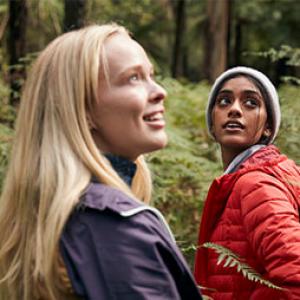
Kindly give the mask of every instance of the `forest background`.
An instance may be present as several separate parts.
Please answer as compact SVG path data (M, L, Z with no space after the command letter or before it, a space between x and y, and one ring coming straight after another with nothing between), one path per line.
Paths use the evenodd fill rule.
M300 47L300 1L296 0L0 0L0 183L4 177L14 133L14 124L23 83L32 63L37 55L50 41L63 32L94 23L116 22L127 27L138 41L144 46L154 63L158 81L168 90L168 98L166 102L169 143L167 149L146 156L153 172L154 184L154 195L153 204L163 212L173 231L179 245L192 267L197 234L203 204L210 182L222 173L219 149L206 132L205 123L205 107L210 86L216 76L229 67L239 65L244 65L256 68L267 74L278 88L282 110L282 123L279 135L275 142L283 152L300 164L300 141L299 137L300 123Z

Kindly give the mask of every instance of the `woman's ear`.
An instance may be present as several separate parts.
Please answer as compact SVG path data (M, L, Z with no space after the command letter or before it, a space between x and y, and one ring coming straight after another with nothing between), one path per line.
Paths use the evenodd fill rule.
M263 133L263 136L267 137L271 136L271 132L272 133L270 128L266 128Z
M265 128L263 132L263 136L266 137L270 137L272 133L272 131L270 125L267 123Z

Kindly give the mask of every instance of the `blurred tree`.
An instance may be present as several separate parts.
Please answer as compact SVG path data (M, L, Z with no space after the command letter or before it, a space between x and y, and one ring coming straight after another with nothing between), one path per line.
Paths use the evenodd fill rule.
M5 14L3 18L0 23L0 41L1 41L3 36L6 29L6 28L8 21L9 17L8 14Z
M221 73L227 68L228 37L229 29L229 18L230 0L207 0L206 4L207 14L206 30L205 43L205 58L206 74L206 78L211 82Z
M241 64L255 67L267 73L278 84L282 75L287 75L299 74L300 70L291 66L287 66L283 60L271 64L266 58L249 55L249 53L266 51L271 48L278 49L284 44L299 48L300 16L300 0L208 0L204 1L186 0L61 0L31 0L27 3L28 13L26 31L26 51L30 53L37 52L44 48L48 43L65 30L82 26L87 19L89 23L117 22L125 26L132 32L134 37L143 45L152 58L157 72L166 76L173 76L195 82L204 79L212 80L220 72L227 67ZM8 41L9 30L3 31L9 4L20 0L12 1L0 0L0 37L2 33L1 47L3 78L7 78L7 67L11 51L4 45L4 41Z
M185 71L187 67L186 64L186 45L184 40L186 28L186 0L181 0L175 1L171 1L173 8L175 20L175 36L173 48L172 71L172 77L177 78L182 76L186 73Z
M29 13L28 17L27 36L27 51L30 53L39 51L45 47L48 43L56 37L63 32L64 8L64 2L60 0L50 0L46 1L36 0L29 0L28 3L28 9Z
M172 8L170 6L169 0L112 0L94 0L90 2L89 10L89 20L96 23L115 22L125 26L141 44L147 51L151 58L154 58L153 62L155 66L156 73L164 73L165 75L169 75L171 69L173 44L174 38L174 25Z
M274 63L260 56L250 54L258 52L263 52L271 48L279 49L281 45L289 45L293 47L299 47L300 29L299 15L300 13L300 2L297 0L250 0L244 1L230 0L233 3L231 21L231 35L229 59L229 66L240 65L249 65L257 68L269 75L275 84L280 84L280 77L284 75L297 73L296 67L286 65L284 60L279 60Z
M87 0L64 0L64 6L65 4L64 12L65 10L64 25L64 32L69 31L71 30L80 28L84 26L86 22L87 8Z
M0 13L3 13L0 15L2 20L0 22L0 75L1 77L1 73L3 69L2 59L3 61L2 52L3 52L2 49L1 45L2 39L6 30L7 25L9 17L9 15L7 11L2 12L2 6L0 6ZM5 8L3 10L7 8L5 6Z
M9 19L8 23L9 27L8 42L8 47L10 70L10 82L11 88L10 103L14 106L18 104L19 100L21 87L26 75L25 69L24 65L20 63L20 59L25 55L26 51L26 39L27 17L28 11L27 4L27 0L14 0L9 2Z

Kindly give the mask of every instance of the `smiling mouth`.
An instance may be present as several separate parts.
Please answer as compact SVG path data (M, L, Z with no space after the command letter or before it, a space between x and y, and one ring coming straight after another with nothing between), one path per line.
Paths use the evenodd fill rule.
M157 111L159 112L154 112L143 116L143 119L145 122L151 129L158 130L164 129L165 125L165 123L163 111Z
M164 117L162 112L158 112L156 113L150 114L143 117L143 120L147 122L153 122L160 121L164 121Z

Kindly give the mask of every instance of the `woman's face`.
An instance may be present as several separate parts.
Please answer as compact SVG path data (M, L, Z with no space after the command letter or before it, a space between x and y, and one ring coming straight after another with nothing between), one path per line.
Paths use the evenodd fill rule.
M245 77L240 76L235 78L229 79L220 90L217 95L215 105L212 112L212 120L213 124L212 129L216 140L221 146L223 156L225 155L233 157L249 147L255 144L259 141L263 134L271 134L267 124L267 113L265 103L261 93L254 83Z
M164 108L164 100L166 96L166 91L159 85L155 82L153 67L148 58L143 48L128 36L124 34L117 34L110 37L106 42L104 46L107 60L108 72L108 82L102 71L99 78L98 99L91 113L93 128L92 133L96 143L103 152L115 154L134 160L140 155L162 148L167 144L167 137L165 131Z

